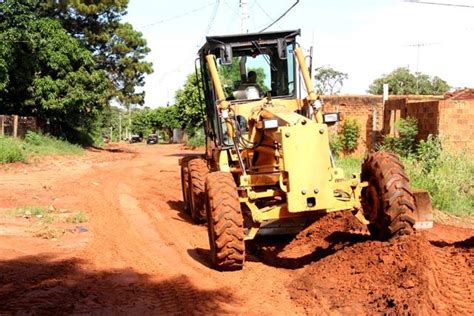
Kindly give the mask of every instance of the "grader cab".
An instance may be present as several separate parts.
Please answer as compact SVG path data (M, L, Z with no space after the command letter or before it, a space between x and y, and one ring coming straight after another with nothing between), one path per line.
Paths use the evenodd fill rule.
M221 270L241 269L245 260L245 241L253 239L259 233L286 233L295 232L324 214L331 212L348 211L369 227L370 232L378 238L385 239L413 233L417 212L416 200L400 160L393 154L382 152L370 153L363 162L361 175L355 174L346 180L342 170L336 166L330 150L328 125L336 123L339 119L339 113L323 113L320 97L315 93L302 51L295 42L300 30L265 33L207 37L207 41L199 51L198 84L204 91L206 119L206 154L180 159L183 193L185 208L196 222L207 220L212 260L215 268Z

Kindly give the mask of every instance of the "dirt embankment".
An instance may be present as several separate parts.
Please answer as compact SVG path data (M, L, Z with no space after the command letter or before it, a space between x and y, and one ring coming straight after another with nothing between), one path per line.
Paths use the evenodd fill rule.
M0 313L134 313L155 314L226 313L249 314L469 314L474 314L474 230L438 224L432 231L389 242L372 241L365 228L347 214L336 214L325 216L293 238L263 238L247 245L247 264L242 272L220 273L209 268L207 232L205 226L192 224L189 217L182 212L178 158L189 153L176 146L147 146L135 145L104 151L89 152L85 157L51 159L34 166L17 166L0 170L0 253ZM8 215L8 209L38 205L47 208L52 205L57 210L86 213L87 221L68 230L56 238L43 239L33 236L39 220Z

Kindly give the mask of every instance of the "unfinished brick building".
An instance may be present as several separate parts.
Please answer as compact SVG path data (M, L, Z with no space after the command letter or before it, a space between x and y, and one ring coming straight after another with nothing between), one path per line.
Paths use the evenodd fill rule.
M325 111L340 111L344 117L350 117L355 119L360 123L361 131L358 152L361 153L373 147L373 141L374 137L378 139L383 135L390 134L396 136L395 122L401 118L412 117L416 118L418 122L418 139L425 139L431 134L441 137L446 148L455 151L464 151L470 154L474 154L474 89L466 89L442 96L392 96L383 104L382 96L357 96L353 95L343 96L327 96L323 97ZM376 113L376 130L372 130L374 121L372 113Z

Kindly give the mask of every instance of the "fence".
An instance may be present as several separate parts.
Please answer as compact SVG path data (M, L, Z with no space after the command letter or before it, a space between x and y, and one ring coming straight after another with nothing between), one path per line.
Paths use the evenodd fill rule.
M38 131L38 126L37 121L35 117L24 117L16 115L0 115L0 136L10 136L23 138L26 135L27 131Z

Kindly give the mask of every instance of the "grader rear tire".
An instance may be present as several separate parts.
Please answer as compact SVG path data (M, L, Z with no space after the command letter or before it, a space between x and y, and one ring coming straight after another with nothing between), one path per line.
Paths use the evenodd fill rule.
M385 152L377 152L367 156L362 166L361 181L369 181L369 186L363 189L362 194L362 203L364 211L364 216L368 219L370 223L368 227L372 235L378 239L385 240L403 235L408 235L414 232L413 226L415 223L414 214L416 206L414 196L410 187L408 178L404 171L404 167L396 155Z
M190 186L189 201L190 213L193 221L197 223L201 223L205 221L206 217L205 204L206 201L205 196L205 181L206 177L209 172L207 165L205 160L201 158L196 158L189 161L188 165L189 175L189 188Z
M235 182L231 174L224 172L215 172L209 174L206 179L207 204L207 215L209 240L211 251L211 257L214 268L221 271L225 271L238 270L242 269L245 259L245 249L243 219L240 203Z

